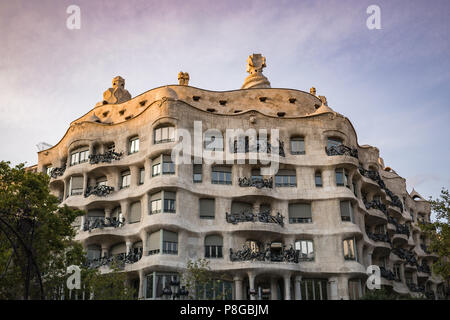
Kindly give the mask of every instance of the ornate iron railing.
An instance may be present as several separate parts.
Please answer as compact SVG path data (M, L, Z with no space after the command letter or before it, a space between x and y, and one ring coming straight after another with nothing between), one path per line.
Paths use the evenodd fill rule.
M412 250L408 251L402 248L394 248L390 251L394 254L397 255L400 259L405 260L406 260L406 264L408 264L412 266L419 266L419 265L416 258L414 253Z
M108 257L103 257L96 259L86 260L85 266L91 269L98 268L104 266L109 266L114 265L122 269L127 264L132 264L140 260L142 256L142 250L137 253L133 252L129 252L128 254L124 253Z
M255 251L251 250L248 246L244 245L243 249L234 251L230 247L230 259L232 262L239 261L255 261L278 262L286 262L299 263L299 255L300 255L298 250L294 250L292 244L290 248L286 250L284 244L279 252L273 251L270 246L270 243L268 243L264 250L259 251Z
M273 178L271 177L267 179L261 178L249 178L245 177L243 178L239 178L238 183L240 187L255 187L259 189L266 188L273 188Z
M429 266L427 264L423 263L421 264L423 265L418 265L417 268L418 271L424 273L431 274L431 270Z
M253 143L250 147L250 143L246 139L244 143L244 141L240 139L241 140L235 140L231 151L234 153L243 152L243 153L254 152L263 152L272 153L273 148L275 153L276 152L276 148L272 146L270 142L263 143L257 142L253 145ZM279 156L285 157L284 145L283 141L278 140L278 152Z
M400 234L404 234L408 237L410 236L410 232L409 227L405 224L400 224L397 220L397 219L392 217L388 215L388 223L389 223L393 224L396 228L396 229L395 233Z
M392 201L392 205L397 207L403 212L404 210L403 205L401 201L398 196L394 195L386 186L380 175L377 171L369 170L364 169L363 167L359 167L359 170L360 174L376 182L386 193L391 199Z
M55 179L56 178L63 175L66 169L66 165L65 163L62 167L58 167L54 168L50 171L50 176Z
M249 211L245 211L240 213L230 213L226 212L226 221L229 223L236 224L240 222L255 222L257 221L265 223L273 223L281 225L279 226L284 226L284 217L278 212L274 217L268 209L267 211L262 211L254 214L254 213Z
M85 197L87 197L91 195L104 196L106 196L114 191L114 187L109 186L105 185L97 185L93 187L89 186L87 186L84 196Z
M417 292L426 294L425 293L425 288L424 286L420 286L414 283L407 283L407 286L411 292Z
M388 280L396 280L396 277L393 271L390 270L385 268L382 266L380 266L380 271L381 277L382 277Z
M89 231L89 232L94 229L98 228L102 229L108 227L115 227L113 228L121 227L124 225L124 221L120 221L119 219L104 217L106 218L90 218L88 217L85 222L83 227L83 231Z
M382 242L391 243L391 241L389 236L387 233L383 234L368 232L366 232L368 237L372 240L374 241L378 241Z
M388 216L388 214L386 206L378 200L373 200L369 202L364 201L364 206L365 204L366 209L371 209L371 208L380 210L381 211L387 216Z
M356 149L351 148L342 144L334 146L326 147L325 148L326 154L329 156L342 155L346 155L351 156L357 159L358 159L358 150Z
M120 160L123 154L123 152L118 153L113 151L108 151L102 154L93 154L89 155L89 160L90 164L97 164L101 162L106 163L110 163L114 160Z

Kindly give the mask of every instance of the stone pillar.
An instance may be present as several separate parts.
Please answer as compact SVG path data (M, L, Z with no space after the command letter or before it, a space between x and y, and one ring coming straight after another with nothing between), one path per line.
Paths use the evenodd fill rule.
M126 253L129 254L131 252L132 248L132 242L129 240L127 240L126 243Z
M124 200L120 202L121 208L121 212L125 220L125 224L128 224L129 220L129 208L130 206L127 200Z
M328 280L329 285L330 289L330 300L339 300L338 291L338 278L336 277L330 277Z
M139 270L139 286L138 299L145 299L145 294L144 287L145 277L144 270L140 269L142 270Z
M250 292L255 291L255 279L256 275L254 273L250 272L248 273L249 283L249 288ZM256 294L250 294L250 300L256 300Z
M131 187L139 185L139 167L135 165L131 165L130 168L130 185Z
M234 280L235 292L235 299L238 300L243 300L243 279L240 277L236 277L232 280Z
M287 274L283 276L284 280L285 294L284 300L291 300L291 287L290 274Z
M301 282L302 276L296 276L295 279L295 300L302 300L301 293Z
M84 230L84 226L87 220L87 219L86 215L82 215L84 216L81 216L81 220L80 231L83 231Z
M86 191L87 186L89 182L89 179L87 173L83 173L83 191L82 195L84 195Z
M401 264L400 265L401 280L403 284L405 286L406 286L405 271L404 265L403 263Z
M338 279L338 289L339 299L342 300L349 300L348 280L348 277L346 276L340 276Z
M149 206L149 194L147 193L145 193L141 199L141 208L142 212L141 213L141 221L145 221L147 219L145 218L149 216L150 209ZM179 203L179 201L176 202Z
M101 247L101 256L104 257L108 257L109 253L109 246L108 246L104 244L102 244Z
M271 279L271 296L271 300L278 300L277 283L277 279L273 277Z

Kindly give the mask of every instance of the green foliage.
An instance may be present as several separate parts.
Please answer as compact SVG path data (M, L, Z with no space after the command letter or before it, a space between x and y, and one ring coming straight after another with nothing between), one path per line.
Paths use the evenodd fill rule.
M448 189L443 188L440 195L440 199L433 199L430 197L431 210L436 214L436 220L432 223L421 223L420 226L422 231L430 240L429 250L439 255L437 259L433 264L432 269L434 273L441 276L446 282L450 281L450 227L449 223L450 219L450 197Z
M83 215L84 211L59 206L58 198L50 194L49 185L49 177L45 174L26 171L23 164L11 168L9 162L1 161L0 166L0 299L58 299L62 289L66 287L67 276L66 271L68 266L73 265L83 266L86 254L80 243L73 240L76 234L72 224L78 216ZM81 277L83 287L94 293L95 299L127 299L133 296L134 292L125 285L125 274L115 269L107 275L102 275L96 270L88 270L83 268ZM65 296L68 297L67 288Z

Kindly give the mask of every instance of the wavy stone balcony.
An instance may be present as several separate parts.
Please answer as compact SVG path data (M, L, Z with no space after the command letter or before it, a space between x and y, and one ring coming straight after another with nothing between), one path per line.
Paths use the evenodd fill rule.
M91 164L106 163L110 163L114 161L120 160L123 155L123 152L118 153L113 151L108 151L102 154L95 154L89 155L89 163Z
M95 195L100 197L104 197L108 195L114 191L114 187L105 185L97 185L93 187L91 186L87 186L84 195L85 198L90 196L91 195Z
M58 167L54 168L50 171L50 177L54 179L58 178L59 176L63 176L66 169L66 165L64 164L62 167Z

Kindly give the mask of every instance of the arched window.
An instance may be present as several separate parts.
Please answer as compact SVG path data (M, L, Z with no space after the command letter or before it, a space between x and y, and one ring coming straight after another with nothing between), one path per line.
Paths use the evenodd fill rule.
M329 149L333 147L336 147L343 144L343 140L341 138L335 137L330 137L329 136L327 145L328 149Z
M155 129L154 130L154 144L164 143L168 142L172 142L175 141L175 130L174 126L168 125L164 126L161 126Z
M205 258L222 258L223 256L223 252L222 254L223 248L223 238L219 235L210 235L205 237L205 243L204 241L205 249Z

